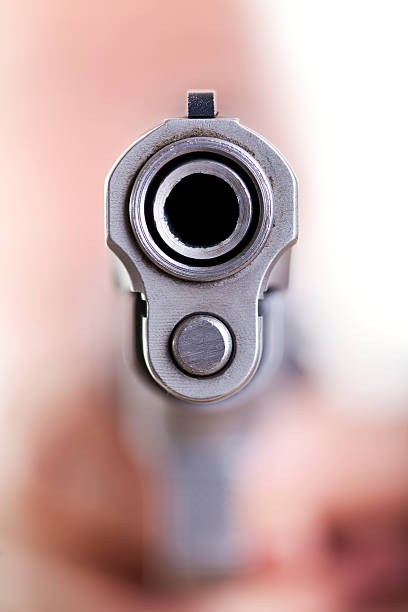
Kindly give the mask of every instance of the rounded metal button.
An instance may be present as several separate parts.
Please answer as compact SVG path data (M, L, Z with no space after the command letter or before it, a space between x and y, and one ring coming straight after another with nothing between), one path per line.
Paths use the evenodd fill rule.
M173 333L171 344L172 353L177 364L185 373L195 376L206 376L217 373L226 366L231 357L233 348L233 342L231 334L226 325L219 319L212 315L206 314L196 314L183 319L176 327Z

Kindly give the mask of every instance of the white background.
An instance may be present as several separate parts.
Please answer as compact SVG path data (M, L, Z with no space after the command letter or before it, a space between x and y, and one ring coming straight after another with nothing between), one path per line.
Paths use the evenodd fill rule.
M279 95L285 132L290 134L290 143L282 136L282 149L293 164L300 183L300 241L296 248L291 297L304 333L303 352L304 361L328 392L345 396L352 401L390 408L403 405L408 390L408 334L407 243L408 209L407 186L407 112L408 4L404 2L296 0L264 0L259 3L260 11L251 14L265 44L257 52L269 54L280 66L271 68L271 97Z

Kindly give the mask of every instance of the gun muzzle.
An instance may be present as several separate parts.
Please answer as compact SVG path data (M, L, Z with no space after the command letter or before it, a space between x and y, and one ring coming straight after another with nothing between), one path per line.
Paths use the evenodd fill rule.
M176 397L189 401L208 403L229 397L247 384L257 369L262 351L262 318L258 304L268 287L282 288L287 280L287 274L274 277L272 271L277 261L297 237L297 206L295 177L281 154L260 136L241 125L238 120L216 117L214 92L190 92L188 96L188 117L169 120L137 141L119 160L108 177L106 193L107 243L127 269L133 291L138 292L145 305L141 317L141 342L146 366L154 380Z

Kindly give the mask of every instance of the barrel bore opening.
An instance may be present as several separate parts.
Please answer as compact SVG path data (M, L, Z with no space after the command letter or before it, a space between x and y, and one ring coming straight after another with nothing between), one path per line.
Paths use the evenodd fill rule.
M170 230L176 238L189 247L204 248L215 246L228 239L235 230L239 215L239 205L235 191L226 181L214 175L201 173L195 173L182 178L173 188L167 197L164 208L164 215Z

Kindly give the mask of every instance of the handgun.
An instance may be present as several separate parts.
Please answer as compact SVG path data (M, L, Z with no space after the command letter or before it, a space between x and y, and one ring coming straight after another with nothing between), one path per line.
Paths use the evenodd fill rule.
M126 271L129 289L134 297L133 326L135 332L134 355L139 364L136 376L142 376L166 394L171 413L173 464L168 466L173 501L167 515L167 531L171 533L168 546L170 565L188 574L229 572L238 562L240 548L228 528L228 492L236 440L242 436L242 427L232 426L217 437L217 424L227 413L232 416L254 383L249 384L258 370L263 370L269 380L283 356L282 328L285 319L280 298L288 283L290 250L298 235L296 178L283 155L263 137L241 124L238 119L218 116L214 91L188 91L186 117L167 120L132 144L115 164L107 178L105 200L107 244Z

